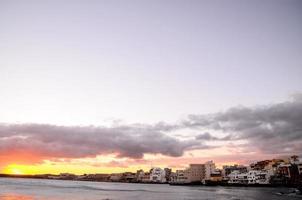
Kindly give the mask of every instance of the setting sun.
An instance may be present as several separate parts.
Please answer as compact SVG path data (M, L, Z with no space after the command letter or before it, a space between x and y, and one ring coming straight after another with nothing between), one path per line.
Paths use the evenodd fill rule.
M12 174L20 175L24 173L20 170L18 169L13 169L11 170Z
M16 165L9 165L9 167L8 165L4 171L4 173L8 174L21 175L25 174L24 171L16 167Z

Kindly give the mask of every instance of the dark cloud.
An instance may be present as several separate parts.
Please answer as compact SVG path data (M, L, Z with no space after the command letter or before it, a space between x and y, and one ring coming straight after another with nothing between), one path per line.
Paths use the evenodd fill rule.
M256 149L265 153L273 153L280 154L293 153L302 154L302 95L295 95L295 98L291 101L265 106L251 108L243 107L238 107L232 108L224 112L207 115L190 115L183 123L184 127L203 128L222 131L226 133L231 134L223 138L217 138L208 133L205 133L197 136L196 139L203 140L247 140L248 142L247 148L254 150Z
M204 133L199 135L198 134L195 138L198 140L217 140L218 138L211 135L207 132Z
M163 133L160 129L166 130L170 129L161 123L158 125L151 126L147 125L140 125L118 126L109 128L105 127L95 127L91 126L81 127L76 126L72 127L62 126L58 126L43 124L0 124L0 155L8 154L17 151L36 153L46 157L61 157L72 158L94 156L102 154L115 153L119 157L142 158L145 153L160 154L177 157L182 155L185 150L191 148L207 148L199 142L192 140L180 140Z

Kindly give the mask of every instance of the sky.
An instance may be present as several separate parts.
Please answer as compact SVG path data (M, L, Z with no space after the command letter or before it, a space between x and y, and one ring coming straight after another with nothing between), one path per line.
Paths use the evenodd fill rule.
M234 163L247 164L252 161L295 154L302 156L302 30L302 2L298 0L234 0L230 1L216 0L157 0L97 1L43 0L0 0L0 172L11 173L58 173L62 172L85 173L134 171L138 168L146 169L153 166L182 168L191 163L200 163L213 159L218 166Z

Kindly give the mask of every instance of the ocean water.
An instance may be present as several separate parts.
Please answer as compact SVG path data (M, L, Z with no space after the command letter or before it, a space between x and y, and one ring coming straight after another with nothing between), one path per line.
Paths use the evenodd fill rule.
M110 183L94 182L68 181L52 180L30 179L0 178L0 200L75 200L158 200L241 200L275 200L302 199L302 196L291 193L294 190L290 188L267 188L245 187L198 186L176 186L149 184Z

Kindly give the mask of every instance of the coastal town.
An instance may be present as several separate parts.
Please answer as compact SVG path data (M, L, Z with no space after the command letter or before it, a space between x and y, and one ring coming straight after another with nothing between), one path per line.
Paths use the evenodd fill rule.
M37 178L63 180L91 181L110 182L142 183L157 184L184 185L221 185L244 186L288 186L301 187L302 175L302 162L298 156L292 156L285 159L278 159L264 160L252 163L247 166L241 165L223 166L222 169L218 169L213 161L197 164L189 164L187 168L173 172L171 168L164 168L154 167L147 171L140 169L136 173L132 172L105 174L89 174L77 175L69 173L62 173L58 175L47 174L37 175L16 175L0 174L1 177Z

